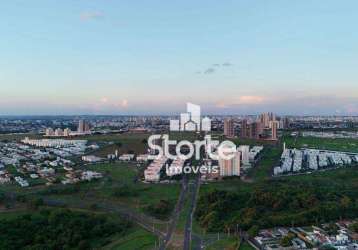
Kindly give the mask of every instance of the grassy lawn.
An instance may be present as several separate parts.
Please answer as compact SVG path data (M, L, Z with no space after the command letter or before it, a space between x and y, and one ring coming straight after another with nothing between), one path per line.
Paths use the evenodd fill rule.
M0 212L0 220L7 219L9 219L16 218L16 217L24 215L28 213L29 212L24 209L19 209L21 210L13 211L6 211Z
M175 203L180 191L180 184L147 184L140 181L136 181L138 171L136 166L132 166L126 163L120 164L107 164L93 165L88 168L103 173L110 178L104 181L98 189L97 195L111 199L121 201L137 208L145 207L147 205L156 203L163 199L173 200ZM112 196L113 191L122 185L126 185L129 190L135 191L136 195L131 196L115 197Z
M78 184L75 192L62 192L49 194L49 197L63 199L69 202L78 200L80 199L89 200L94 203L99 203L105 200L107 202L133 208L134 209L141 212L146 212L146 207L152 204L156 204L161 200L168 200L175 204L180 192L180 184L146 184L137 179L139 171L135 164L127 163L108 163L104 164L87 165L83 168L103 173L104 177L101 180ZM69 189L73 188L73 185L64 186L60 185L55 188L62 189ZM120 195L115 195L118 190L124 193Z
M100 144L106 143L99 149L92 153L101 157L105 157L109 154L114 154L117 149L119 154L123 154L131 152L134 152L138 154L145 153L148 146L147 140L151 134L146 133L140 134L135 134L127 133L125 134L98 135L86 136L81 138L89 141L90 142L95 142ZM170 140L186 140L193 141L197 138L197 134L193 133L178 133L172 132L168 134Z
M297 137L297 139L293 138L295 137L285 136L282 141L286 142L286 146L289 148L301 148L305 147L326 150L344 151L349 152L358 152L358 140L356 139L335 139L307 137Z
M229 180L214 182L208 184L204 184L200 186L200 194L208 193L213 191L214 190L220 190L233 191L237 191L250 192L251 191L253 186L254 186L254 183L246 183L238 179L234 179L230 180L229 178Z
M26 137L30 137L28 138L33 139L42 138L42 135L34 134L23 133L19 134L0 134L0 141L11 141L15 140L16 141L20 141Z
M101 148L91 153L92 154L96 156L106 158L108 154L114 154L117 150L119 155L135 152L134 153L138 154L142 154L146 152L146 144L140 143L142 142L138 142L132 141L134 142L125 143L127 144L119 146L116 144L110 144L102 146L101 147Z
M253 168L252 168L248 174L248 176L256 180L261 180L271 176L272 170L274 166L279 165L279 161L282 153L282 148L280 147L266 146L268 147L265 147L262 153L262 157L258 164Z
M5 184L0 186L0 191L8 193L12 192L23 195L34 195L38 194L47 196L51 198L65 201L70 204L76 204L82 199L95 204L105 201L114 205L129 207L141 212L148 213L148 206L159 204L161 200L167 201L174 207L180 192L180 184L152 184L142 183L138 177L146 165L137 166L135 163L104 163L106 164L85 165L80 168L96 171L103 173L104 178L95 181L80 183L73 185L66 185L59 184L48 187L44 185L44 179L33 179L27 178L30 182L31 188L21 188L17 183ZM9 166L8 170L16 176L21 174L16 172L15 167ZM116 195L117 189L123 189L124 195ZM164 215L163 219L167 219Z
M229 237L231 238L224 239L217 241L213 244L208 246L206 249L209 250L219 250L217 249L226 250L236 250L238 245L238 238L234 237Z
M151 134L145 133L137 133L139 134L133 133L125 133L121 134L112 134L100 135L102 134L96 135L91 135L83 136L79 137L79 138L87 140L91 142L105 141L110 142L108 141L116 142L120 142L134 140L140 141L141 139L148 138L148 136Z
M109 244L103 247L102 249L105 250L141 250L152 249L156 246L155 245L158 240L156 236L140 228L136 228L132 230L131 231L131 232L125 236L119 236L119 238L113 237L113 241Z
M234 142L237 145L248 145L252 147L253 146L264 146L275 145L276 143L276 142L261 140L252 139L248 138L225 138L226 140L230 140Z
M251 245L246 242L243 242L240 246L239 250L254 250L254 249Z

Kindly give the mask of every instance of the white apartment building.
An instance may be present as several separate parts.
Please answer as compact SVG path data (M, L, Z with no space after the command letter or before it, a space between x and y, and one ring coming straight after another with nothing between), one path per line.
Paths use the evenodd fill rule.
M178 157L176 157L173 161L169 167L167 167L166 172L166 173L168 176L172 176L176 175L181 174L184 166L185 160L182 159Z
M250 163L250 149L248 145L241 145L240 147L239 145L238 151L242 152L241 153L242 164L245 165L249 165Z
M155 160L151 163L150 164L144 172L144 176L146 181L153 182L159 182L160 180L160 174L161 170L164 166L166 163L168 159L164 156L163 156L160 158Z
M224 159L220 158L219 159L220 176L224 177L227 176L240 176L240 163L241 153L242 152L238 151L235 153L235 156L229 160Z
M88 140L74 140L54 139L29 139L27 136L23 141L22 139L22 143L27 144L32 146L43 147L59 147L74 146L83 147L86 145L87 141Z

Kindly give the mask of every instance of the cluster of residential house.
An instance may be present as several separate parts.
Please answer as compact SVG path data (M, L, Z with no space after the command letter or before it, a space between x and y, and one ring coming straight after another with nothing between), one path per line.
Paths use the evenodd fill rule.
M89 180L102 177L97 173L79 170L74 174L72 174L75 163L67 158L82 155L88 147L86 145L87 142L82 140L48 140L31 140L26 138L20 143L15 142L5 143L0 143L0 184L9 183L13 181L22 187L26 187L31 186L32 180L38 179L42 179L43 181L35 183L45 183L47 186L57 182L63 178L62 174L57 173L59 172L65 172L66 174L65 183L74 183L78 180ZM57 171L62 168L66 171Z
M134 160L135 155L133 154L123 154L117 158L121 161L129 161Z
M4 170L0 170L0 184L4 184L12 182L11 181L11 176L8 171ZM4 169L4 167L1 167L1 169Z
M335 168L339 167L350 166L358 163L358 154L343 152L312 149L284 149L284 150L281 156L281 165L274 168L274 175L280 175L284 174L291 173L307 172L316 171L320 169Z
M84 155L86 156L82 156L82 161L90 163L94 163L99 162L103 160L102 158L94 155Z
M319 226L300 227L282 228L284 227L279 228L260 230L258 234L251 243L255 245L255 248L267 250L276 250L312 249L319 249L323 247L329 247L340 250L351 250L358 249L358 234L350 230L349 227L355 221L341 221L334 224L335 230L328 228L332 225L327 224L323 224ZM288 242L283 243L284 237L288 238Z
M140 154L136 156L136 161L138 162L145 163L143 162L148 162L150 159L150 155L148 154Z
M78 170L74 170L71 168L67 168L67 173L65 174L65 178L60 182L65 185L68 184L72 184L77 183L83 181L90 181L94 179L99 179L103 177L103 176L101 173L93 171L86 171Z
M24 145L25 144L38 147L49 148L58 148L58 147L62 148L69 147L74 148L78 148L78 151L82 151L86 148L87 140L76 140L56 139L30 139L27 137L21 141Z
M28 187L29 185L28 181L19 176L17 176L14 178L17 183L22 187Z
M108 160L115 160L128 162L130 161L134 161L135 159L135 154L126 154L118 155L118 154L117 150L115 154L109 154L107 155L107 159L103 158L93 155L88 155L82 156L82 160L85 162L93 163ZM140 160L140 162L148 161L143 159Z

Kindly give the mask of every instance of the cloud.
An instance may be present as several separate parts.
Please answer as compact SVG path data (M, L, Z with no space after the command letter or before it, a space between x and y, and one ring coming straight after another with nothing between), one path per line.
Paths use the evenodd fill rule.
M100 19L104 17L104 14L102 12L96 11L92 11L94 12L84 12L80 14L80 19L83 21L87 21L96 19Z
M207 68L204 72L204 74L210 74L215 73L215 69L213 68Z
M196 71L196 74L202 74L200 73L207 74L212 74L214 73L218 70L220 70L220 67L227 67L232 66L234 65L228 62L223 62L225 63L214 63L206 69L201 71Z
M129 100L125 99L121 101L120 106L123 108L127 108L128 106L128 101Z
M106 97L102 97L100 101L102 103L108 103L108 98Z
M234 65L228 62L226 62L221 65L225 67L233 66Z
M352 104L346 104L344 107L345 112L348 114L358 114L358 104L354 103L356 104L350 103Z
M261 96L256 96L248 95L246 96L241 96L236 100L227 100L218 102L215 106L219 108L224 108L232 106L243 105L255 105L262 104L268 100L265 97Z
M112 100L107 97L103 97L99 99L99 101L93 104L93 110L97 112L103 112L112 111L120 109L124 109L128 108L128 101L127 99L117 100Z
M271 95L267 96L253 95L245 95L234 98L219 99L217 102L212 103L211 109L214 113L241 114L254 114L271 111L279 114L290 115L358 115L358 97L349 97L328 95L310 96L304 95L296 97L294 93L290 93L284 96Z
M240 96L239 99L238 103L241 104L259 104L263 102L264 102L265 98L261 96Z

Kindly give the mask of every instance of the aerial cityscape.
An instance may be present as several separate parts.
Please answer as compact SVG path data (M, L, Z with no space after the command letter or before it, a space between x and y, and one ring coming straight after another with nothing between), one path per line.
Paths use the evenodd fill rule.
M358 22L357 1L206 1L113 1L91 0L35 1L16 0L2 2L0 24L0 250L75 250L202 250L301 250L306 249L329 250L358 250L358 89L357 64L358 38L355 26Z

